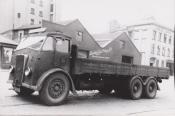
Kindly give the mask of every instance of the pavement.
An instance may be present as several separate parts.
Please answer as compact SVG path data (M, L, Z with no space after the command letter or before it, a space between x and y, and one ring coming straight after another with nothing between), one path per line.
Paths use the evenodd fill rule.
M78 91L78 96L74 96L70 94L68 98L65 103L65 104L58 106L46 106L42 104L38 96L38 94L36 91L33 95L25 97L19 97L14 91L10 90L11 86L12 85L5 83L8 79L8 70L0 70L0 115L35 115L44 115L71 116L94 116L92 115L99 116L175 116L175 95L174 82L174 78L172 75L169 80L163 80L163 81L160 85L161 90L160 91L159 90L155 99L145 99L145 98L138 100L132 100L119 98L114 95L110 95L108 96L102 95L97 91Z

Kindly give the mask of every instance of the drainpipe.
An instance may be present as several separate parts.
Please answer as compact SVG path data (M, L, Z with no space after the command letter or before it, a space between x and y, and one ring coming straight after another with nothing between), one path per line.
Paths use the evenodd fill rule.
M175 75L173 73L174 77L174 91L175 89ZM174 26L174 41L175 39L175 24ZM175 41L174 44L175 46ZM174 55L175 57L175 54ZM174 68L173 69L174 71Z

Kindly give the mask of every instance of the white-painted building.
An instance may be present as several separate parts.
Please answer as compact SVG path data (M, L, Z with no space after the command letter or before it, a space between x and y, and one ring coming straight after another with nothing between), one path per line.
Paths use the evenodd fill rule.
M162 67L166 67L168 62L173 63L174 59L174 34L173 30L155 23L148 23L146 24L142 24L129 26L127 27L129 36L130 36L133 42L141 53L142 53L142 64L145 65L155 66Z
M154 20L148 20L148 21L137 23L139 24L127 26L122 26L122 27L113 29L113 33L114 32L124 31L127 32L132 41L135 45L139 51L142 55L141 65L145 65L159 67L170 67L171 73L175 72L174 71L174 30L171 29L167 27L161 25L155 22L157 21Z
M55 22L59 21L60 17L60 6L59 4L60 0L0 0L0 15L1 13L0 22L0 33L8 30L13 29L20 27L24 25L28 25L39 24L42 22L42 19L48 20L54 22Z

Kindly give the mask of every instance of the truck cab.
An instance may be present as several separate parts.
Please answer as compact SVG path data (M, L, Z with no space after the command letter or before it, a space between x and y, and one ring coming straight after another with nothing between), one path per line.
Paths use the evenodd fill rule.
M48 75L55 76L57 72L62 72L58 75L62 75L59 77L66 77L66 80L58 79L56 78L48 81L52 81L48 88L50 89L50 99L54 99L60 95L60 93L58 92L63 92L64 90L65 89L67 89L67 92L62 96L66 96L68 94L68 89L73 87L68 83L73 83L72 80L69 75L70 69L70 54L71 46L70 48L71 43L70 40L71 38L61 33L60 33L54 32L56 33L38 34L32 35L23 39L18 46L15 51L12 58L10 73L9 82L11 82L14 90L20 95L28 95L34 92L35 91L40 91L44 84L48 85L45 82ZM68 88L65 88L65 85L66 84L68 84ZM40 93L43 97L44 92ZM41 98L45 101L46 98ZM58 88L64 89L62 90L62 91ZM64 82L64 81L68 81L68 82ZM47 92L48 94L48 91L44 91ZM54 102L53 100L52 103Z

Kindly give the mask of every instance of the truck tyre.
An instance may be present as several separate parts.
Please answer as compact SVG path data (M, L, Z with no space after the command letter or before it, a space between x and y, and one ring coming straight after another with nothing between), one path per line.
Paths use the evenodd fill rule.
M104 89L99 89L100 94L102 94L109 95L112 91L112 89L110 88L102 88Z
M56 74L51 74L48 78L43 84L42 88L39 92L40 99L47 105L55 105L62 104L67 96L68 96L69 91L70 87L70 84L68 79L64 74L60 73L54 73Z
M156 80L152 79L150 79L147 83L144 89L144 94L147 98L151 99L155 98L157 91L157 84Z
M28 88L22 87L21 86L20 91L21 92L15 91L19 96L27 96L31 95L34 91L34 90Z
M131 99L138 100L136 99L140 99L141 95L142 97L143 85L140 79L138 78L134 78L136 79L131 79L129 85L129 91Z

